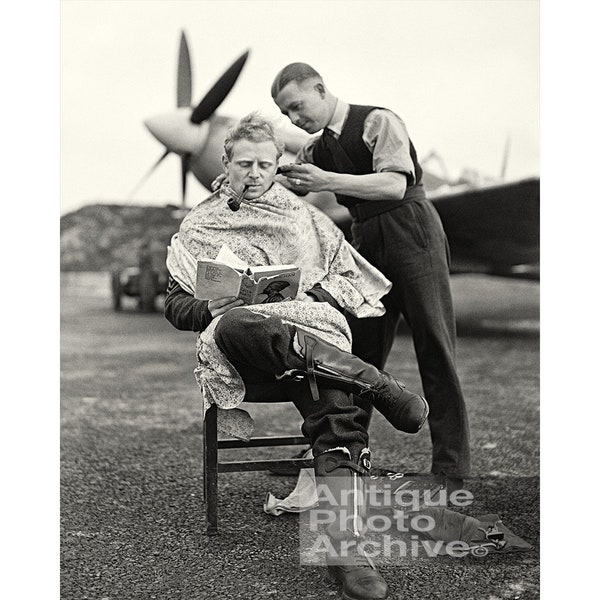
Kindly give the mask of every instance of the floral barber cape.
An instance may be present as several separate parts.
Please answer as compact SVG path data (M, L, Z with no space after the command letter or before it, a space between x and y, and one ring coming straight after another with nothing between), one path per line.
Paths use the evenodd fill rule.
M197 259L215 258L223 246L227 246L239 259L252 266L294 264L301 268L300 291L305 292L318 284L332 296L343 309L360 318L381 316L385 311L380 299L391 289L391 283L347 242L342 233L329 217L276 182L266 193L254 200L243 203L238 211L232 211L218 191L195 207L183 220L178 234L174 235L168 249L167 266L172 277L189 293L194 294ZM242 379L214 342L214 330L219 320L217 316L197 340L198 365L194 372L202 393L206 410L213 402L221 409L219 417L220 431L248 440L252 430L251 420L245 411L234 410L243 400L246 391ZM279 316L283 321L306 329L346 351L351 349L351 334L346 320L341 313L328 304L297 301L254 305L244 307L264 316Z

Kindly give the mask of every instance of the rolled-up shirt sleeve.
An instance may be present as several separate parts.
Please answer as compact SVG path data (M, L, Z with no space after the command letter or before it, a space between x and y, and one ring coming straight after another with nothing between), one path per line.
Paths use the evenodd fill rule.
M415 183L415 168L410 153L410 141L407 129L403 121L394 113L386 109L375 109L366 117L363 133L363 140L373 155L373 172L397 172L405 175L409 186Z
M410 140L406 126L400 117L388 109L373 109L365 120L362 139L367 147L373 155L373 172L397 172L405 175L409 186L415 183L415 168L410 153ZM315 136L309 140L296 156L296 163L313 163L313 148L320 136Z

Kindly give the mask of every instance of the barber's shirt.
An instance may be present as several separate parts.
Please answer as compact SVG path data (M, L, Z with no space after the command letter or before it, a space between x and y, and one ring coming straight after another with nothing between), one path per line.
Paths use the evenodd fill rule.
M373 156L373 172L398 172L406 175L410 181L414 181L415 168L410 155L410 143L407 129L402 119L390 110L377 108L370 112L365 120L362 138L365 144ZM349 105L340 99L338 99L331 119L327 127L336 138L340 136L349 112ZM299 152L296 159L301 163L313 163L313 147L320 136L314 136Z

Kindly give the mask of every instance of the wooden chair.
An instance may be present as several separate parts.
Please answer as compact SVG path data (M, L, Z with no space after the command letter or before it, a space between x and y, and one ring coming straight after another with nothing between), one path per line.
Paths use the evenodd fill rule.
M207 535L218 535L218 473L270 470L270 468L280 468L294 466L301 468L308 468L313 466L313 459L294 458L263 460L250 460L222 462L218 458L218 450L223 449L277 446L309 445L308 439L303 436L270 436L253 438L248 441L233 439L218 439L217 428L217 405L212 405L205 414L203 442L204 446L203 465L203 477L204 499L206 506L206 518L207 526L205 531Z

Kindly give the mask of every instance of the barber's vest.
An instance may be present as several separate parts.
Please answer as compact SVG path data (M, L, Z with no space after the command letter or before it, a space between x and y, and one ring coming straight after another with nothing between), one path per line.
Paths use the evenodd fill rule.
M331 134L323 133L313 147L313 163L320 168L327 171L360 175L373 173L373 156L371 152L366 146L362 138L364 127L364 123L369 113L379 107L355 105L350 104L348 115L340 136L336 141ZM422 169L418 161L417 154L412 143L409 139L409 149L415 172L415 181L409 181L405 196L405 200L421 197L425 198L421 183L422 177ZM353 208L358 204L367 202L363 199L336 193L337 202L349 208ZM396 201L392 206L398 206Z

